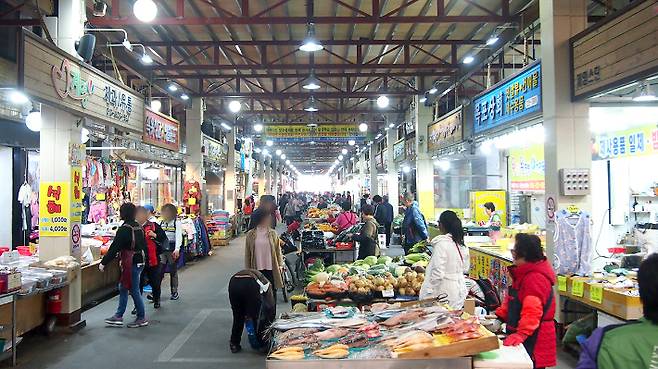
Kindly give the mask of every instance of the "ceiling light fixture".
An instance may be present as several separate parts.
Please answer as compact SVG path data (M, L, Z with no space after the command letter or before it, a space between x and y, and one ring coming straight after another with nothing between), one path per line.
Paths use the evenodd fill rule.
M40 107L39 108L33 107L33 108L29 113L25 119L26 124L27 128L31 130L31 131L38 132L41 130L42 125L42 121Z
M301 45L299 49L306 52L313 52L318 51L323 49L322 45L315 36L315 26L312 22L307 25L307 31L306 36Z
M368 125L366 123L363 123L359 124L358 128L360 132L366 132L368 129Z
M240 101L236 100L231 100L228 105L229 110L233 113L238 113L241 109L241 105Z
M348 153L348 150L344 148L341 150L341 152L344 156L345 155Z
M231 130L233 128L225 122L223 122L219 125L222 125L220 126L227 130Z
M389 98L385 95L381 95L377 98L376 102L378 107L381 108L385 108L389 106Z
M189 100L189 96L187 94L183 93L180 97L181 99L186 101Z
M271 140L266 140L266 146L270 146L269 147L273 146L273 141Z
M469 64L473 62L474 61L474 57L470 55L467 55L469 56L464 57L463 62L465 64Z
M486 45L491 46L495 44L499 41L499 37L495 35L493 35L487 39L486 44Z
M256 123L253 127L255 132L262 132L264 127L263 126L262 124L258 123Z
M162 105L161 101L157 99L153 99L150 103L150 107L153 111L158 112L160 112Z
M140 59L142 63L148 65L153 63L153 60L145 51Z
M282 152L282 150L278 149L275 151L275 153L277 156L281 156Z
M9 99L11 103L17 105L21 105L27 103L29 100L28 96L21 91L17 90L12 90L9 94Z
M438 90L436 87L432 87L428 92L431 94L435 94Z
M282 160L285 160L286 158L286 154L281 154L281 156L280 156Z
M285 164L286 163L288 165L290 165L290 160L286 160Z
M170 92L176 92L178 89L177 85L173 83L170 83L167 88Z
M316 112L319 110L316 105L314 97L311 97L304 110L308 112Z
M427 100L427 98L425 97L421 97L419 100L420 103L425 103Z
M133 12L136 18L141 21L146 23L150 22L154 20L157 14L158 9L157 6L153 0L137 0L133 6Z
M338 160L343 160L344 156L342 154L338 156Z
M312 70L309 75L304 82L303 88L309 90L315 90L321 88L320 81L315 75L314 71Z
M355 140L351 140L353 139L349 140L348 141L348 145L353 146L356 144Z
M389 126L389 128L394 128L395 126L395 124L394 123L390 123Z

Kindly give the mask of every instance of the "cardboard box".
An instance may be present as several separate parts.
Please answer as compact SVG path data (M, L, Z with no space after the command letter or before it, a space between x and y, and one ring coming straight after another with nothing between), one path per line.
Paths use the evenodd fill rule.
M591 284L584 282L590 278L580 277L569 277L567 281L567 291L560 291L559 294L573 300L577 301L594 309L599 310L616 317L625 320L635 320L640 319L643 315L643 308L639 297L633 296L629 296L624 293L629 290L603 289L603 294L601 303L596 302L591 300ZM581 297L573 295L573 280L580 280L584 281L583 296Z

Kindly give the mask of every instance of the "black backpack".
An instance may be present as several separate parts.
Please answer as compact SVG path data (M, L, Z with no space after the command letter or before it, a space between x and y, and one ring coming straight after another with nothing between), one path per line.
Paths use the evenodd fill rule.
M493 283L489 279L485 278L478 279L473 279L481 291L481 293L473 293L473 291L469 291L469 296L474 297L476 301L478 306L484 307L488 311L493 311L501 306L501 301L497 290Z

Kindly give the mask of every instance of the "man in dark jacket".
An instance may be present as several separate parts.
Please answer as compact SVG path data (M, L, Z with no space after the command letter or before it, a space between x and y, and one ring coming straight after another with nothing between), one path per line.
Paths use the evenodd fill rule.
M376 204L376 208L374 217L380 225L384 227L385 232L386 236L386 247L390 246L391 234L391 229L393 218L393 209L392 205L388 201L388 196L382 196L377 195L373 197L373 200Z
M419 208L418 203L414 199L413 193L406 193L404 197L404 205L406 209L404 219L401 228L405 238L403 246L406 254L413 245L420 241L425 240L430 241L426 222L424 217Z
M99 265L101 272L114 259L118 256L121 263L121 274L119 286L119 305L115 315L105 320L106 324L114 326L123 326L123 316L127 306L129 293L135 304L137 316L136 320L128 325L129 329L147 326L144 304L140 292L140 277L143 270L147 253L146 242L143 229L136 221L136 206L131 203L124 203L120 208L119 212L123 224L118 228L114 239L106 254L102 259Z

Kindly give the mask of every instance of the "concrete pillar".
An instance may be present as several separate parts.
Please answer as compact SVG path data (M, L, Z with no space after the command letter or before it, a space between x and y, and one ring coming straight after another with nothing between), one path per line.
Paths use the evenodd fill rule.
M203 99L198 97L192 99L191 107L186 109L186 151L187 157L185 163L186 164L185 171L186 181L196 181L200 183L202 193L201 206L201 213L205 215L208 209L208 202L204 177L205 177L203 166L202 141L201 125L203 121Z
M416 130L416 145L417 149L416 168L416 198L419 203L421 211L428 220L435 220L434 199L434 180L433 176L434 172L433 161L427 147L428 135L428 125L433 121L433 113L431 107L419 106L418 96L415 96L413 105L410 109L410 114L415 114Z
M393 206L394 217L398 212L399 197L398 190L398 169L397 164L394 159L394 152L393 147L397 140L397 129L389 129L387 132L387 154L385 159L387 162L387 172L386 177L388 193L379 195L388 195L390 204Z
M235 144L236 137L235 136L235 128L233 128L226 135L228 147L228 151L227 155L228 163L225 171L224 186L224 210L228 211L231 214L235 214L236 196L236 174L235 159L236 155Z
M265 186L265 172L267 157L266 159L265 155L261 155L261 159L258 163L258 198L266 193Z
M546 196L555 198L558 210L574 204L584 211L591 211L591 196L560 196L558 170L564 168L591 168L591 148L588 118L588 103L572 103L569 96L570 84L569 38L585 29L587 25L587 2L583 0L574 0L570 1L540 1L541 43L543 114L545 137L545 168ZM555 225L550 222L547 226L547 254L551 259L554 254L553 234Z
M44 104L41 106L42 126L40 137L40 181L42 188L49 182L63 183L67 188L61 189L70 192L66 195L67 203L55 203L72 209L73 199L73 168L69 159L69 144L80 144L81 130L77 123L80 118ZM71 235L59 236L60 237L42 235L40 239L39 255L40 261L47 261L58 257L70 255L80 261L80 245L74 246ZM80 321L81 301L81 287L80 268L78 268L74 278L67 287L63 289L62 321L74 324ZM80 219L74 220L70 218L69 233L76 227L80 228ZM42 196L41 201L47 201Z
M75 42L79 40L84 34L84 23L86 20L86 14L85 2L81 0L60 0L58 3L58 12L57 33L50 35L56 39L57 46L74 56L78 56L75 47Z
M376 142L369 148L370 152L370 158L369 162L370 170L370 193L373 197L377 193L378 189L378 178L377 176L378 172L376 166L376 162L375 158L377 151L377 147Z
M265 167L265 194L271 194L272 174L272 165L274 160L277 160L273 157L268 159L267 159Z

